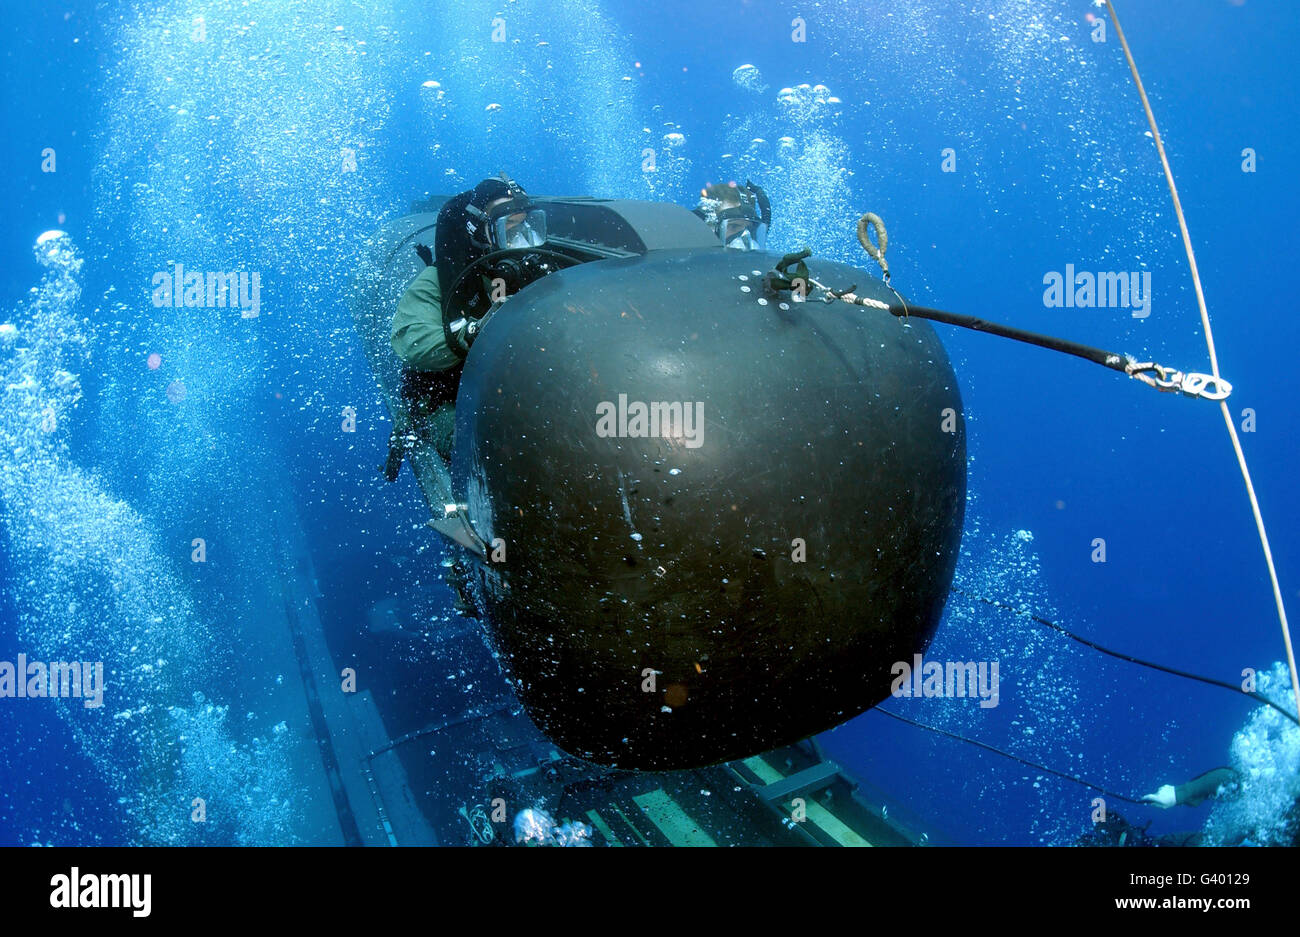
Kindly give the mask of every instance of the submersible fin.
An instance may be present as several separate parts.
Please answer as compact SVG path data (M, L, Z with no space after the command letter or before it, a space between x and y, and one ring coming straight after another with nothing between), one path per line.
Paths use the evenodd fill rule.
M475 569L472 583L493 641L531 718L564 750L594 762L640 769L685 768L748 756L829 729L889 696L892 664L924 651L939 621L955 566L965 505L965 443L959 391L951 365L931 326L835 305L812 308L764 294L761 270L771 268L776 255L713 249L652 250L642 256L591 262L547 276L510 299L496 312L468 355L458 397L452 485L479 537L495 551ZM886 286L853 267L816 261L812 273L832 281L866 283L859 293L890 299Z

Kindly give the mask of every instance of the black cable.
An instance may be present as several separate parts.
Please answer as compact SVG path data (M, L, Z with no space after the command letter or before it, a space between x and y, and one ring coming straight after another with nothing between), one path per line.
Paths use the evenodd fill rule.
M1075 342L987 321L979 317L953 313L928 307L912 306L904 304L885 307L890 314L903 319L913 316L1003 337L1081 358L1127 375L1128 356ZM808 247L799 251L785 255L775 268L777 276L770 275L765 283L768 288L779 291L792 289L795 280L807 279L807 268L801 263L813 253ZM856 288L851 287L847 290L825 290L836 299ZM789 275L789 266L800 264L792 279Z
M1027 617L1058 632L1083 645L1112 657L1162 672L1230 690L1235 694L1246 696L1261 704L1269 706L1299 726L1300 720L1278 704L1256 691L1245 691L1238 685L1184 671L1112 650L1071 632L1060 625L1027 611L990 599L970 594L955 586L950 590L965 597L1019 615Z
M998 324L977 317L953 313L926 307L914 306L889 306L888 311L900 319L912 316L1000 336L1078 357L1122 373L1126 373L1127 356L1070 341Z
M1150 802L1129 797L1109 790L1093 782L1025 759L982 742L959 735L955 733L906 718L877 706L876 711L906 724L967 743L1018 762L1036 770L1042 771L1099 791L1105 795L1132 804L1145 805Z
M418 730L414 730L388 742L364 755L364 760L369 761L410 741L473 721L483 719L504 711L511 711L517 704L511 700L503 700L490 704L491 708L481 708L467 712L457 717Z

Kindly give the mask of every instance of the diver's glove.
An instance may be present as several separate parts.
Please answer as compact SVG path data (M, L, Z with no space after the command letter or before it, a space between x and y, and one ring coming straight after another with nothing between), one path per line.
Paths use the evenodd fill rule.
M433 266L434 262L431 249L427 245L421 244L416 244L414 250L426 266Z
M1150 803L1162 808L1169 808L1177 804L1177 799L1174 786L1166 784L1160 787L1155 794L1144 795L1141 800L1146 803Z

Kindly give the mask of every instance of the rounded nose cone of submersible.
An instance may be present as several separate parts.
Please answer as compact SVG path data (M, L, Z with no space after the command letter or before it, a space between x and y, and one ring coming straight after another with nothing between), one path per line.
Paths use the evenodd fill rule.
M459 391L453 476L475 529L498 555L474 574L492 636L528 713L551 739L571 754L606 765L653 770L693 767L747 756L826 730L888 697L892 664L924 651L937 626L955 566L965 505L965 446L958 382L931 326L848 304L791 303L789 295L764 297L761 277L777 256L715 249L657 251L637 258L589 263L552 274L511 298L487 325L468 358ZM812 276L834 287L858 283L860 295L891 300L885 286L854 267L813 262Z

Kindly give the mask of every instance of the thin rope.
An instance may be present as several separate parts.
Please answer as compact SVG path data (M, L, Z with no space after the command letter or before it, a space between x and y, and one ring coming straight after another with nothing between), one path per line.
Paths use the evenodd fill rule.
M976 595L954 586L952 592L1018 616L1022 616L1052 629L1082 645L1111 657L1161 672L1229 690L1238 695L1244 695L1262 705L1267 705L1294 723L1300 726L1300 718L1289 712L1282 706L1257 691L1245 691L1239 685L1189 672L1113 650L1072 632L1064 627L1041 616L996 600Z
M1217 379L1220 375L1210 322L1191 239L1171 169L1151 107L1112 0L1106 0L1109 13L1132 74L1148 120L1172 198L1190 268L1207 345L1212 373ZM1293 693L1300 713L1300 681L1287 617L1268 537L1245 457L1226 401L1220 401L1221 409L1246 487L1267 565L1286 650Z
M1099 791L1105 795L1128 803L1144 805L1151 802L1137 799L1112 791L1100 785L1077 776L1033 762L983 742L923 723L909 719L878 706L874 707L875 711L906 724L976 746L977 747L1018 762L1029 767Z

